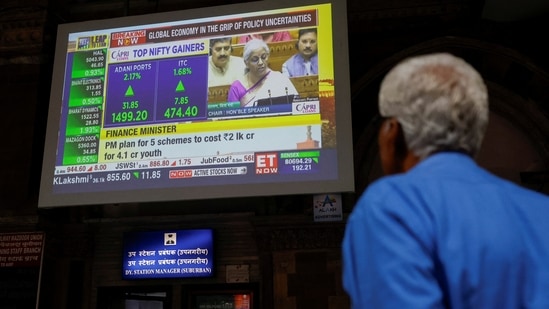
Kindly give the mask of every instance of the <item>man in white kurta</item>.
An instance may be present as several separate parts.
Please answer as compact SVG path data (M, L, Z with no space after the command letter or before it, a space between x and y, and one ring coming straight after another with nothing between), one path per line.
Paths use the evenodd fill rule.
M231 55L232 51L231 40L230 36L225 38L212 39L210 42L210 49L208 81L208 87L224 85L229 85L234 81L243 76L245 72L245 65L242 58Z

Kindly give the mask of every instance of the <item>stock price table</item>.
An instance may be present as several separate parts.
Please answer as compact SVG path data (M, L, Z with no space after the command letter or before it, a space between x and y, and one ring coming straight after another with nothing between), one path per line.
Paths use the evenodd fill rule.
M98 50L79 52L72 55L72 68L70 84L70 94L68 100L68 108L66 116L67 121L65 133L63 164L67 165L93 163L97 162L97 158L99 143L99 135L101 127L101 120L105 79L106 50L102 49Z
M110 65L108 72L108 87L106 95L105 127L166 122L189 121L205 119L207 115L207 56L190 56L186 57Z
M63 146L63 165L98 163L98 157L101 127L117 127L159 123L201 120L207 118L207 77L208 55L202 55L125 63L111 64L106 69L106 50L101 49L90 51L72 53L72 67L66 118L66 127Z

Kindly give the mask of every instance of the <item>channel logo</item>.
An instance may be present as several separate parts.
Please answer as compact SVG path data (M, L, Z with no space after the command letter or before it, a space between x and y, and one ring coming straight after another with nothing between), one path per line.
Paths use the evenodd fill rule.
M175 179L188 178L192 178L193 176L193 171L189 169L190 170L170 170L169 173L169 179Z
M97 36L83 37L78 38L77 49L78 50L89 49L106 48L108 45L108 35L95 35Z
M255 156L255 174L278 174L278 153L256 153Z

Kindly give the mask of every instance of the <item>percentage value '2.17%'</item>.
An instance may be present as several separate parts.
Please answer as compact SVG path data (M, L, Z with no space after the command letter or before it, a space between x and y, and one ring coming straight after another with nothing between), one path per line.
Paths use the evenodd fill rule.
M140 80L141 78L141 73L137 72L133 72L129 73L124 73L124 81L135 80Z

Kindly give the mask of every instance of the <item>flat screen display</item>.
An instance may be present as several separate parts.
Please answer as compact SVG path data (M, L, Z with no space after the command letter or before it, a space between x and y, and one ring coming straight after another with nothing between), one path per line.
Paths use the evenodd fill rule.
M213 229L197 229L195 230L155 231L137 232L127 233L124 237L124 247L122 265L122 278L127 280L136 279L179 278L210 277L214 275L214 246Z
M162 201L354 191L345 1L321 2L298 0L290 3L267 1L60 25L58 30L39 203L39 207Z

